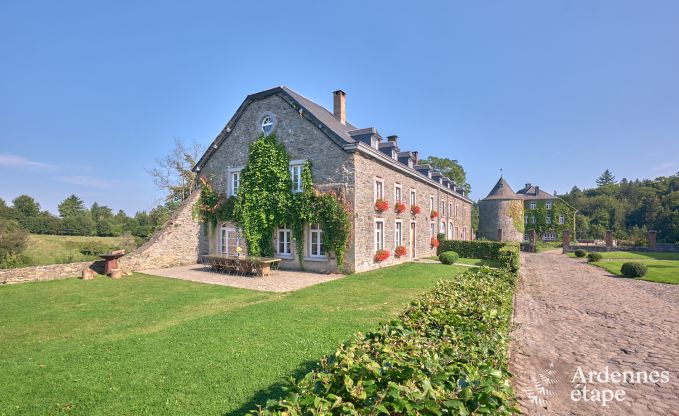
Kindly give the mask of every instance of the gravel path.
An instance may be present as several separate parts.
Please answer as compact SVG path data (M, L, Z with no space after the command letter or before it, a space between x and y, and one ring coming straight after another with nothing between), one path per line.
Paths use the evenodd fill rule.
M613 277L604 270L556 253L522 254L522 276L515 299L515 314L510 367L522 411L530 415L679 415L679 285L670 285ZM599 372L590 382L588 373L593 371ZM617 392L620 402L614 398L603 402ZM587 379L583 390L582 375Z

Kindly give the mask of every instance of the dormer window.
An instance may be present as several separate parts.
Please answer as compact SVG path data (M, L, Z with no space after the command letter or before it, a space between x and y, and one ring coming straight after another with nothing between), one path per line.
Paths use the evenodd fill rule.
M408 165L411 169L412 168L414 167L414 163L412 158L409 158L408 161Z
M376 137L371 137L371 147L378 149L379 149L379 145L378 141Z
M391 156L392 154L392 158L396 160L398 157L398 152L397 154L396 150L392 149Z

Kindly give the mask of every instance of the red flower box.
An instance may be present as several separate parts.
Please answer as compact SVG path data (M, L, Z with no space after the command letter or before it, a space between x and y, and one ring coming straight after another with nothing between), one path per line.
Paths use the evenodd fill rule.
M439 246L439 242L437 238L433 237L431 240L431 247L434 248L438 248Z
M438 217L439 215L438 211L434 210L432 212L431 210L430 217L433 219Z
M389 205L387 201L382 199L378 199L375 203L375 210L379 212L384 212L388 210L389 209Z
M412 205L411 208L411 213L412 215L416 215L420 213L421 212L421 208L417 205Z
M406 255L407 251L405 246L397 246L395 250L395 257L402 257Z
M404 203L400 202L396 202L395 207L395 212L399 214L404 212L406 208L406 206Z
M374 261L377 262L381 262L386 260L390 257L391 253L387 250L381 249L376 252L374 256Z

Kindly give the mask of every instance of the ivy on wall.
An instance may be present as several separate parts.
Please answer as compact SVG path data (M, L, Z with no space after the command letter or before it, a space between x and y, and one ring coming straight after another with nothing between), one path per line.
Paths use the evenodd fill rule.
M523 202L519 200L513 200L508 202L507 209L507 213L512 219L514 227L518 232L523 233L525 232L525 227L523 215L524 210L523 207Z
M271 256L274 252L272 237L276 228L283 224L289 224L292 230L297 255L302 269L304 256L304 229L307 224L318 223L323 231L322 237L325 250L336 255L338 267L342 269L351 231L350 208L343 196L333 192L320 192L313 188L312 167L310 162L306 160L301 172L302 192L293 193L289 164L290 158L282 143L278 142L275 135L262 136L250 145L247 164L241 172L240 185L237 196L226 199L220 197L203 177L200 181L201 195L197 206L199 218L214 225L220 221L234 221L239 225L247 242L249 253L254 256Z
M574 223L575 210L567 204L558 199L552 200L552 209L547 209L545 200L532 200L525 201L525 214L529 218L525 226L525 231L535 230L539 236L549 231L553 231L560 235L565 230L573 231ZM564 215L564 224L559 224L559 216ZM536 208L530 209L530 202L536 202ZM546 222L548 217L551 221L551 223ZM535 223L531 223L533 218L535 218Z

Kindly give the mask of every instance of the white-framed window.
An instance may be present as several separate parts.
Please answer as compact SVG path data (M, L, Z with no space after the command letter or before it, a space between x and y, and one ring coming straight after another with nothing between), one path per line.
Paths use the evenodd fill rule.
M384 221L382 220L376 220L375 223L375 235L374 233L375 241L375 251L384 249Z
M451 201L448 205L448 215L451 216L453 215L453 212L452 203Z
M550 216L547 216L546 219L546 224L551 224L552 222L552 220Z
M309 253L310 257L324 257L325 253L322 236L322 230L318 224L310 224L309 241Z
M448 238L451 240L455 239L454 238L454 226L452 221L450 221L448 225Z
M416 191L412 189L410 191L410 204L411 206L416 205Z
M435 205L434 204L434 196L431 196L430 194L430 202L429 206L430 212L434 210Z
M415 167L414 166L414 162L412 158L409 158L408 161L408 166L411 168Z
M263 133L267 136L268 136L272 133L275 126L276 121L274 116L272 115L267 115L262 118L261 123L261 129Z
M392 158L396 160L398 159L398 152L397 154L396 150L392 149Z
M302 173L304 164L303 160L290 161L290 169L292 184L292 192L299 192L303 191L302 177Z
M402 188L400 184L395 184L394 189L394 197L395 203L401 202L402 200Z
M546 204L546 209L548 210L552 209L552 201L547 201Z
M468 227L464 226L462 232L462 240L466 240L467 238L467 228Z
M536 219L535 216L531 216L531 224L535 224L536 223Z
M227 224L223 224L219 229L219 253L226 255L234 255L237 253L236 249L239 244L239 236L236 228L232 226Z
M559 218L559 224L563 225L565 222L565 217L564 215L560 215Z
M379 149L379 144L377 138L373 137L371 137L371 147L376 148L374 149Z
M434 222L430 222L430 237L432 238L436 236L435 228L435 224Z
M528 215L525 215L524 222L526 224L528 224L528 217L529 219Z
M543 236L543 241L555 241L556 239L556 233L554 232L545 232Z
M400 220L396 220L395 223L395 231L394 235L395 241L395 247L401 246L403 243L403 238L402 221Z
M444 217L445 215L445 201L440 201L440 206L441 216Z
M523 241L526 242L530 241L529 240L529 235L526 233L524 233L523 237Z
M227 170L227 187L226 192L227 196L235 196L239 190L241 178L241 168L235 168Z
M530 202L530 209L536 209L536 202Z
M457 204L455 205L455 209L454 216L457 217L458 215L458 211L459 205Z
M383 179L379 178L375 178L374 198L376 202L379 199L384 199L384 183Z
M446 235L446 222L441 220L439 228L439 233Z
M277 231L277 245L276 243L277 254L283 256L292 256L292 232L290 228L286 225L282 225Z

